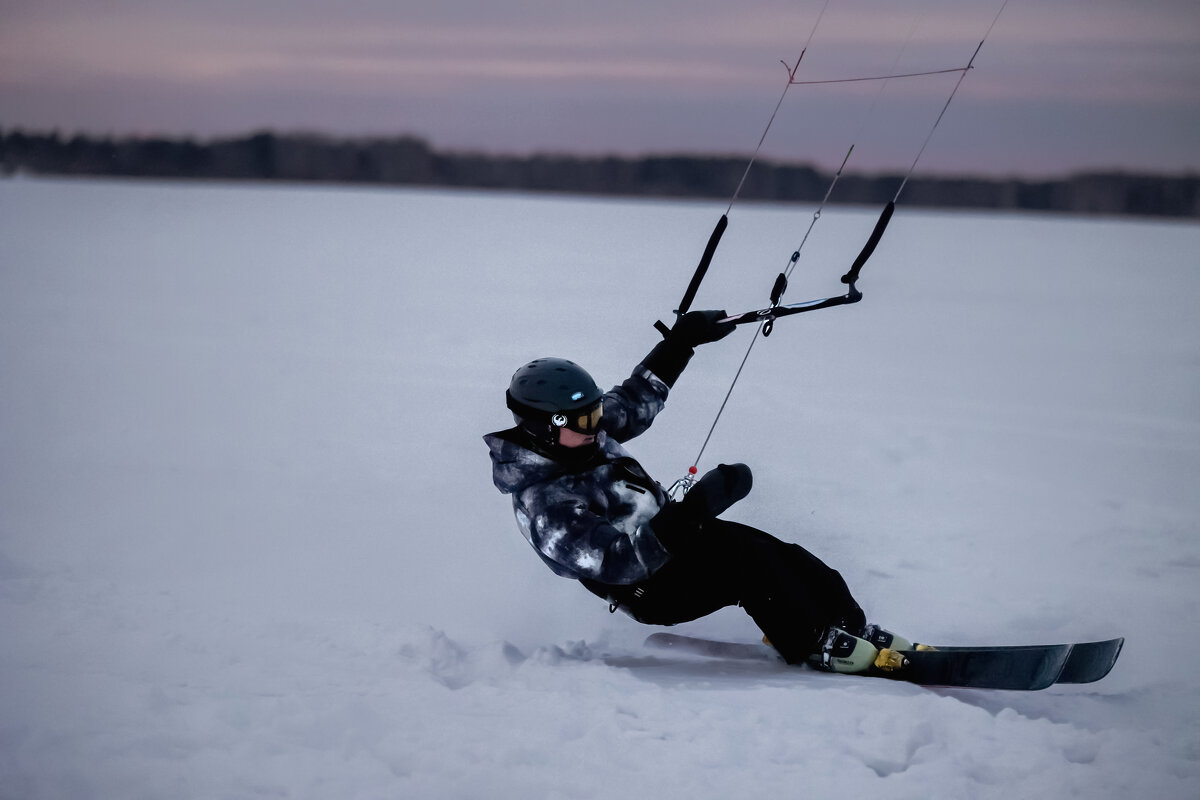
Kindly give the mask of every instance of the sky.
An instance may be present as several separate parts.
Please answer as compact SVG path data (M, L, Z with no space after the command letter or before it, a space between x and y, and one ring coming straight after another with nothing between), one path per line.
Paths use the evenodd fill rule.
M594 154L707 153L743 155L753 152L782 94L784 100L761 149L764 157L836 167L853 144L852 169L905 169L911 164L962 73L884 81L788 87L788 70L804 51L796 80L824 80L964 67L996 19L920 162L924 172L1048 176L1095 168L1163 172L1200 171L1200 5L1193 0L1009 0L997 19L1003 0L682 0L338 0L0 0L0 128L111 135L165 135L209 138L265 130L359 136L418 135L440 149L523 154L538 152Z

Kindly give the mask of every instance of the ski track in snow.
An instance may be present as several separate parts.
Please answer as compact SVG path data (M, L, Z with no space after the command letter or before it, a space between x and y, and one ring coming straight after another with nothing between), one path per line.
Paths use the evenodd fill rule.
M481 433L506 425L502 390L516 365L549 352L585 361L602 382L616 383L656 340L650 323L673 305L717 213L708 204L609 201L496 194L8 179L0 189L0 798L78 798L810 796L853 793L892 797L1194 797L1200 781L1197 603L1200 448L1200 275L1193 266L1200 228L1188 224L921 212L902 208L862 277L863 304L782 321L752 359L705 459L751 462L757 485L735 517L802 542L841 570L874 619L922 640L974 645L1127 636L1126 652L1104 682L1032 693L943 690L642 649L647 632L541 566L491 485ZM757 307L807 217L803 207L739 206L696 306ZM630 448L665 483L690 459L746 343L746 332L699 352L659 422ZM790 301L830 293L874 221L876 210L829 208L787 292ZM756 637L748 618L733 608L679 630L743 642Z

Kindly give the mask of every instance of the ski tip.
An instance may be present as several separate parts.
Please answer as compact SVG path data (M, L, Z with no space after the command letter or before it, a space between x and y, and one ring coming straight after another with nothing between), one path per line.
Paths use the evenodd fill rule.
M1124 637L1118 637L1113 639L1075 644L1072 648L1071 654L1056 682L1062 684L1074 684L1093 683L1107 676L1114 666L1124 645Z

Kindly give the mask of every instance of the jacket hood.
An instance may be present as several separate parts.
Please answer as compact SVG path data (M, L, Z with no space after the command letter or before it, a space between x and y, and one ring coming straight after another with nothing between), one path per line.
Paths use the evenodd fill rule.
M563 469L548 457L539 454L518 441L522 437L517 428L484 435L484 441L488 445L492 462L493 482L497 489L506 494L515 494L532 484L550 479Z
M604 452L609 443L608 438L603 431L598 433L595 446L561 453L553 457L539 446L529 434L520 427L488 434L482 437L489 448L493 469L493 483L504 494L515 494L534 484L547 482L565 474L588 468L604 458ZM577 461L565 461L563 456L576 456Z

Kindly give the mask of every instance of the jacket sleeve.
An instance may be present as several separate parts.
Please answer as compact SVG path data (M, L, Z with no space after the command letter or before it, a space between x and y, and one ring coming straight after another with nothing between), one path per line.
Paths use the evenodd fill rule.
M583 499L569 496L556 499L543 497L536 486L521 492L517 500L516 514L519 525L529 541L551 568L558 574L576 579L585 578L606 584L627 585L644 580L669 560L670 556L649 527L643 524L631 534L625 533L594 512L589 511Z
M618 442L625 442L645 432L659 412L664 408L669 391L669 385L640 363L631 376L605 394L603 402L604 428L608 435Z

